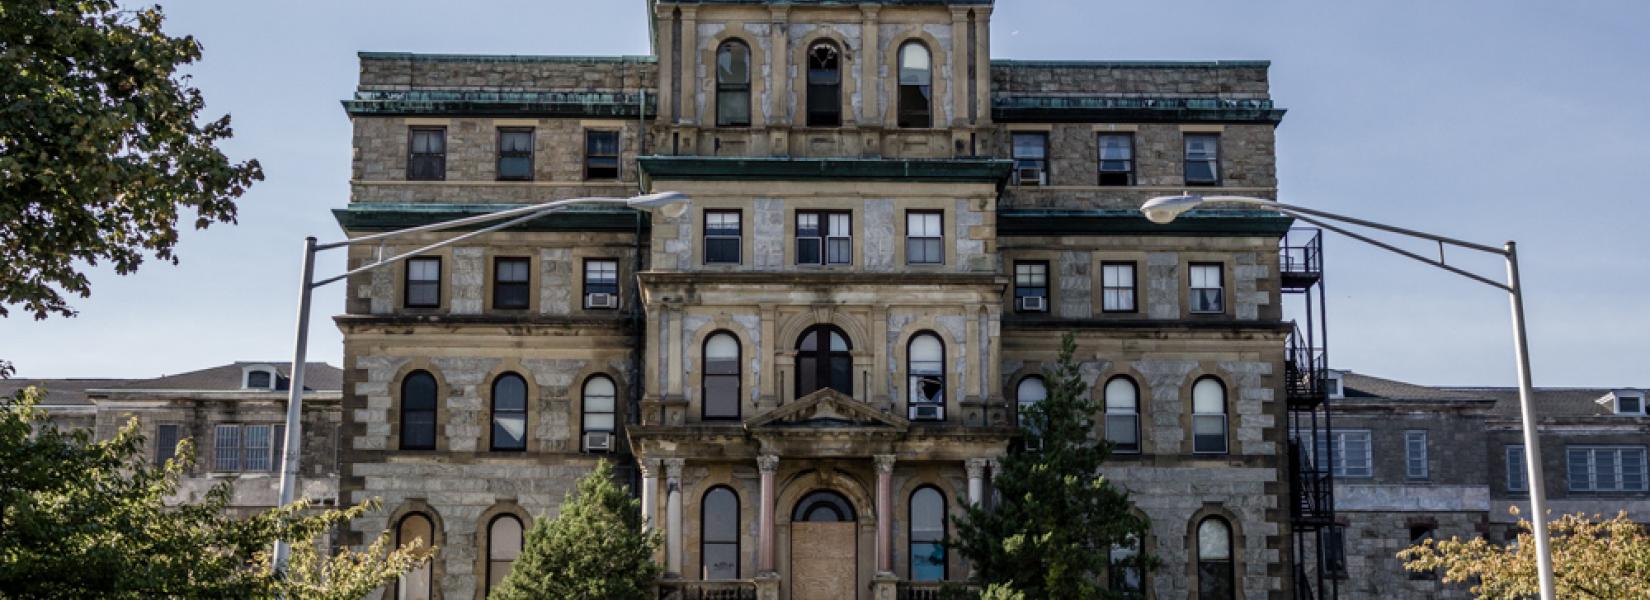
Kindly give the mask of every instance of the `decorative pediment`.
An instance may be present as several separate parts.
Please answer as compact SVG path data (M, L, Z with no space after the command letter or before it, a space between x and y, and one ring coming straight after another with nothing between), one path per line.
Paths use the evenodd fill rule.
M766 430L807 428L822 429L879 429L902 432L907 430L909 422L903 418L885 413L833 389L825 388L814 392L747 422L746 429L755 432Z

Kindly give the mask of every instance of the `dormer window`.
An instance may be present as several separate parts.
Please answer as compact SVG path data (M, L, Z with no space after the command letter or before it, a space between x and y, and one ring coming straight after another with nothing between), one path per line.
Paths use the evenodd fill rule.
M266 390L273 388L273 372L266 370L248 370L245 376L245 389Z
M1616 393L1616 414L1627 416L1644 416L1646 413L1644 402L1644 398L1642 394L1632 394Z
M1343 373L1338 371L1331 371L1326 372L1322 382L1327 399L1340 399L1344 398Z

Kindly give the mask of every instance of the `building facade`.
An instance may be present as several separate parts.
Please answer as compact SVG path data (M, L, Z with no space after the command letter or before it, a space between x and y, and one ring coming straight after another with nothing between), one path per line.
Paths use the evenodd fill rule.
M1268 97L1267 62L1063 62L992 60L990 0L775 2L648 2L652 54L640 57L474 56L362 53L359 89L343 104L355 128L350 204L334 212L347 234L362 235L556 199L676 191L692 198L682 215L599 207L571 209L351 278L344 315L345 357L340 493L349 501L382 498L385 510L355 523L357 542L387 530L443 548L437 562L384 593L386 598L482 598L507 570L532 515L553 514L574 480L604 457L629 468L649 524L665 534L663 597L865 598L922 597L968 577L968 565L939 546L961 502L987 502L993 464L1012 448L1018 406L1040 399L1063 332L1074 332L1085 382L1104 407L1095 428L1120 448L1107 476L1129 490L1153 529L1140 543L1163 563L1147 577L1120 572L1114 583L1160 598L1285 598L1296 594L1285 323L1279 243L1291 221L1269 212L1192 213L1170 226L1150 225L1137 210L1143 200L1197 186L1271 198L1277 193L1273 131L1283 116ZM351 267L451 238L430 232L351 250Z
M168 502L199 502L211 488L227 482L234 486L229 508L237 514L252 514L278 506L281 448L284 439L290 363L237 362L190 372L143 379L100 379L0 380L0 396L10 396L23 387L38 386L46 392L40 406L58 428L90 431L95 439L109 439L134 419L145 440L144 452L157 467L174 457L180 441L190 441L195 459L181 479L178 491ZM297 493L324 507L338 503L338 437L340 421L341 370L323 363L311 363L306 370L303 413L302 454Z

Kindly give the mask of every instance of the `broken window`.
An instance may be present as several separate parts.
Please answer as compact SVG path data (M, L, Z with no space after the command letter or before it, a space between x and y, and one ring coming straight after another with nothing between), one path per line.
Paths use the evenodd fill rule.
M927 128L932 126L931 101L931 86L932 78L931 55L926 46L919 42L911 41L902 46L899 55L898 74L899 78L897 115L899 128Z
M812 127L840 127L842 119L840 52L836 46L830 43L822 42L813 46L808 53L807 64L807 126Z
M945 397L944 362L944 347L938 336L930 332L923 332L913 337L909 344L907 358L908 364L909 394L908 401L911 406L912 419L942 420ZM921 408L922 404L936 408Z
M716 113L717 125L726 127L751 125L751 90L750 49L744 42L733 40L720 45L717 56L717 96Z

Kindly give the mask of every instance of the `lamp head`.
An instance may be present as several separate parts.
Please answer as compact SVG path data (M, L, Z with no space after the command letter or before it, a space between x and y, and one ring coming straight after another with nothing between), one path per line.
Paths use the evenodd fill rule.
M639 209L658 209L665 218L672 219L678 218L687 211L689 197L679 192L666 191L632 198L627 201L628 206Z
M1176 196L1168 196L1152 198L1143 204L1141 208L1147 219L1158 224L1167 224L1173 221L1182 214L1197 207L1205 201L1202 196L1184 194Z

